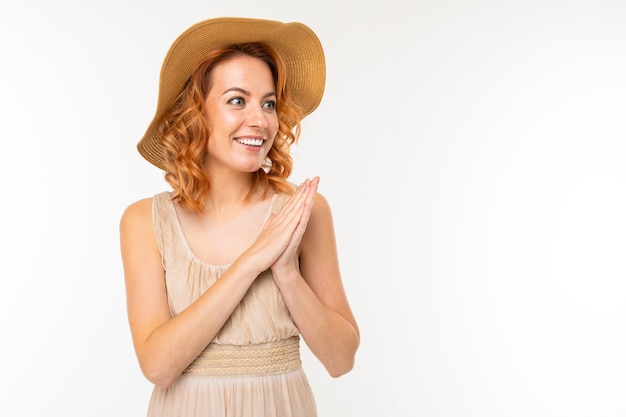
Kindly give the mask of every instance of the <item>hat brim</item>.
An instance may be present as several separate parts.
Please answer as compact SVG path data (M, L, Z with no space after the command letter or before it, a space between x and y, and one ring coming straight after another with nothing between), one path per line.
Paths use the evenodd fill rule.
M212 50L234 44L253 42L264 42L273 47L281 56L285 62L287 70L287 81L292 98L301 109L304 117L314 111L321 101L324 92L326 72L323 48L316 34L307 26L298 22L285 23L271 20L245 18L223 17L202 21L190 27L175 40L165 57L161 70L157 108L153 119L137 147L142 156L157 167L163 169L161 141L157 133L164 112L173 104L202 57Z

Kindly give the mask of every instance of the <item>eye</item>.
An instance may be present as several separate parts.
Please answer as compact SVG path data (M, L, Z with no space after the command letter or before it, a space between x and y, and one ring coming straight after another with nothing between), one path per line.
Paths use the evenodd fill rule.
M238 106L246 105L245 104L245 100L241 97L234 97L230 99L229 98L228 103Z
M263 103L263 108L273 110L276 108L276 101L272 100L269 100Z

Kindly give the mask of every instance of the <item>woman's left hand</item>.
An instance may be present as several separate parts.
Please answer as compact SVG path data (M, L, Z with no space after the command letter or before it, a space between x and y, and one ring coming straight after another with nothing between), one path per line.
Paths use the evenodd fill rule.
M284 209L290 210L289 204L302 204L303 208L299 222L292 235L289 244L280 256L276 260L271 267L272 272L275 277L288 276L290 275L288 271L297 271L298 267L298 250L307 226L310 216L314 198L318 188L319 180L319 176L312 179L308 179L304 181L305 191L304 201L300 203L292 200L287 203Z

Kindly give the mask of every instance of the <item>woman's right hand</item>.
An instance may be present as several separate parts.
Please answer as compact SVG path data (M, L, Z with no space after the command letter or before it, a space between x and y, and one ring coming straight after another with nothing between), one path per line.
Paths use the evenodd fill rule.
M292 251L292 257L295 261L298 246L307 224L313 199L320 178L316 177L311 180L307 179L298 187L290 198L284 205L279 212L272 214L267 221L253 244L243 253L242 258L252 260L255 271L258 275L273 266L276 261L283 255L288 248ZM293 262L294 269L297 263Z

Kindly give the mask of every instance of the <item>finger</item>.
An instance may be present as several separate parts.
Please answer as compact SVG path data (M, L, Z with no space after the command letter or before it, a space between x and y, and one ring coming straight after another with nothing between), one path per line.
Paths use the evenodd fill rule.
M308 186L308 191L307 189L308 194L306 200L304 201L308 204L312 204L319 185L320 178L316 175L310 182Z
M297 215L300 219L300 223L303 219L302 218L303 215L309 216L310 212L317 190L319 182L319 177L315 177L311 180L306 180L303 184L303 188L301 189L302 195L296 198L292 201L293 205L289 209L292 213L297 213ZM308 220L308 217L305 221L305 224Z
M301 185L297 187L294 193L287 201L276 215L283 217L295 216L302 204L306 201L309 190L311 180L306 179Z
M306 191L308 182L306 181L297 187L295 193L290 197L279 211L271 216L266 223L263 229L267 232L274 234L278 234L287 233L291 236L298 224L302 215L302 205L305 203L307 195Z
M319 177L314 177L309 184L309 188L306 200L303 202L301 207L302 209L300 220L293 234L292 241L297 241L299 246L299 243L306 230L311 213L313 205L319 182Z
M288 233L290 237L295 231L299 223L303 221L303 216L306 215L305 225L308 221L308 215L307 210L309 210L316 192L320 177L316 177L311 180L307 179L299 186L296 189L294 193L287 201L279 211L269 219L264 228L266 232L282 234L283 233Z

